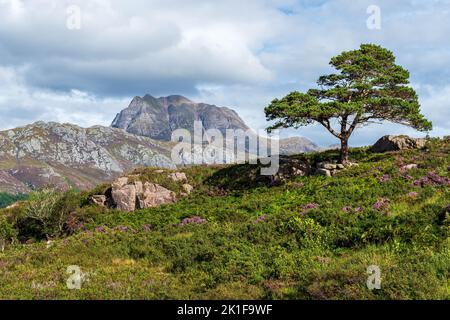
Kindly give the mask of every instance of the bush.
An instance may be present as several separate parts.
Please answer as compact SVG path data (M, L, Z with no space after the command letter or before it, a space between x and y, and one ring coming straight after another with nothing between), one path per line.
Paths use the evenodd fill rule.
M45 188L31 193L28 200L21 209L16 222L16 227L21 238L27 238L46 239L63 235L69 233L67 227L68 221L74 212L78 210L83 200L79 193L75 191L69 191L64 193L60 193L53 189L49 188Z
M17 231L12 224L8 221L7 217L4 216L0 216L0 248L2 252L3 252L7 244L10 243L14 242L17 238Z

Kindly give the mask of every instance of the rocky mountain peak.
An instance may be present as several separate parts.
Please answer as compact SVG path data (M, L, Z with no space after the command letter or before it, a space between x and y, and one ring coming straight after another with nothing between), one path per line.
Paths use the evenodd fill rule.
M165 97L156 98L148 94L142 98L138 97L133 99L129 106L118 114L110 126L123 129L127 132L160 140L169 141L171 138L172 131L182 128L193 131L194 125L194 121L201 121L205 130L212 129L217 129L225 134L227 129L237 129L248 130L249 128L238 115L238 114L230 109L204 103L196 103L181 95L173 95Z
M183 96L179 95L170 95L170 96L158 98L157 100L167 108L168 107L171 105L175 106L179 106L185 104L189 105L194 104L196 104L194 102Z

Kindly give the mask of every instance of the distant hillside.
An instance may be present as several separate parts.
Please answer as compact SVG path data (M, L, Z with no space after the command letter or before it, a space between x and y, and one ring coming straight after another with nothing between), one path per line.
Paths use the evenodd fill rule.
M306 138L302 137L290 137L292 138L280 139L280 154L285 155L292 155L301 153L305 153L320 150L320 147L313 142Z
M83 189L90 188L101 182L109 181L118 175L139 166L154 166L170 168L175 167L169 157L171 144L144 137L129 134L122 130L112 128L97 126L85 129L71 124L65 124L37 122L26 126L0 132L0 191L12 193L26 193L32 188L41 187L48 184L54 185L61 189L72 187Z

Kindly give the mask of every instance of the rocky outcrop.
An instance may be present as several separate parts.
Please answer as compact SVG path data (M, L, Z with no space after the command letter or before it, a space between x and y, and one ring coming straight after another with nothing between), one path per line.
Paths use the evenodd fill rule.
M143 186L142 192L137 193L138 205L135 209L142 209L160 206L160 205L177 202L176 196L174 192L167 189L157 184L146 182Z
M187 177L185 173L181 172L174 172L176 173L171 173L169 176L169 178L175 182L180 182L187 181Z
M177 202L176 193L157 184L149 182L143 182L135 179L134 176L132 181L129 177L120 177L111 184L111 188L107 191L105 195L96 195L91 197L91 203L101 206L106 206L115 208L121 211L130 212L141 209L156 207L162 205ZM188 193L184 184L183 187L188 194L194 189L189 184L190 188Z
M90 200L90 203L98 206L105 207L107 206L107 197L104 195L93 195L95 196L91 196L89 200Z
M380 153L392 151L404 150L413 149L420 149L424 147L426 143L426 139L416 138L412 138L408 136L402 135L398 136L388 135L381 138L373 145L371 149L373 152Z
M310 175L312 171L310 164L306 161L284 157L280 158L279 169L277 173L273 178L273 182L282 182L287 180L291 178L291 177L304 176Z
M349 167L358 166L358 164L356 163L349 162L344 165L342 164L330 162L320 162L316 164L315 174L330 177L334 176L340 171L345 169Z
M133 212L136 208L137 193L136 190L136 184L128 184L128 178L124 177L117 180L112 184L112 189L111 193L113 202L118 210L128 212Z

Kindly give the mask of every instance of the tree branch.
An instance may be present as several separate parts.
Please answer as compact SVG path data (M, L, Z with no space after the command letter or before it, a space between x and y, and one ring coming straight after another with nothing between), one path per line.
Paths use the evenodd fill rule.
M339 139L341 139L341 135L339 134L332 128L330 123L328 119L317 119L316 121L322 125L333 135Z

